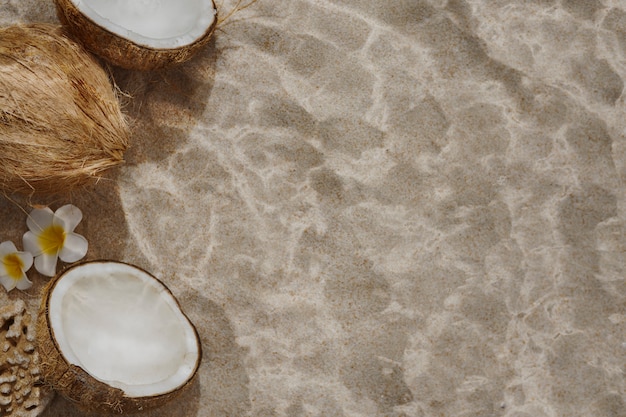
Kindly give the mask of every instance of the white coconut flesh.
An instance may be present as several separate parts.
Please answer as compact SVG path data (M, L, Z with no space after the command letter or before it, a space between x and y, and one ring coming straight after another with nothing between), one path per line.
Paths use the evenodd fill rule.
M128 397L141 397L152 396L173 391L183 385L192 378L200 358L199 342L195 330L170 292L160 282L144 271L127 264L112 262L85 263L68 270L55 286L49 300L49 321L55 339L62 354L69 363L79 366L96 379L109 385L123 390Z
M216 18L216 11L211 0L71 0L78 10L97 24L115 34L140 45L155 49L172 49L181 47L191 44L203 36Z

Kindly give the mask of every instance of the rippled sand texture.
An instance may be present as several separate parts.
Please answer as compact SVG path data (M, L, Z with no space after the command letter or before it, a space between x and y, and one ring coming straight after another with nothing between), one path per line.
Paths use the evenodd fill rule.
M218 30L214 43L191 62L173 70L155 73L114 72L120 87L134 97L125 106L136 128L126 165L92 194L73 197L86 213L81 230L92 242L90 257L111 257L137 263L161 277L172 289L200 330L205 350L199 381L181 401L152 416L496 416L521 417L626 415L626 223L624 81L626 77L626 5L618 0L293 0L259 1ZM55 20L53 11L29 0L2 2L2 21ZM74 406L58 398L44 416L81 416ZM23 216L8 203L2 209L16 218Z

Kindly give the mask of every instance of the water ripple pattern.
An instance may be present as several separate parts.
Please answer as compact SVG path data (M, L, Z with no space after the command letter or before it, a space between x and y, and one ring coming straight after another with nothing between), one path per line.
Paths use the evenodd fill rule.
M467 417L621 416L626 408L626 225L624 81L626 77L626 5L618 0L260 0L218 31L213 44L187 65L154 74L114 72L121 87L134 96L127 110L135 121L135 141L118 176L117 208L123 213L125 246L117 254L162 276L196 322L207 348L192 413L176 405L172 415L224 416ZM41 18L34 1L3 1L3 23Z

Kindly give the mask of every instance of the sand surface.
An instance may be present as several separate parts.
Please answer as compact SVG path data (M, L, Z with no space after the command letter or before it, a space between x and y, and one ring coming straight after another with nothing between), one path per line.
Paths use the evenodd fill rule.
M57 207L71 201L85 212L77 230L91 242L88 257L124 260L151 271L169 286L199 329L205 351L198 381L180 400L147 416L484 417L626 416L626 155L624 85L626 77L626 4L617 0L261 0L220 27L211 44L192 61L174 69L147 73L113 70L119 88L131 95L124 107L135 128L126 164L89 192L36 203ZM0 2L0 24L57 20L50 1L8 0ZM14 203L0 201L2 240L19 240L26 229L24 215ZM42 417L87 416L62 398L55 398ZM34 308L45 279L34 276L35 286L25 293L0 291L0 301L23 298Z

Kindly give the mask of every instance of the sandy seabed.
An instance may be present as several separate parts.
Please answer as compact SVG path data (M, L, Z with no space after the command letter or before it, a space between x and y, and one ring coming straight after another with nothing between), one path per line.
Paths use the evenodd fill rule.
M212 43L193 60L171 70L143 73L115 69L113 77L126 94L125 110L134 127L126 164L91 191L40 203L56 207L71 201L82 209L85 217L77 230L91 242L87 257L123 260L150 270L171 288L200 332L205 352L198 380L180 400L145 416L485 417L626 416L626 271L625 154L626 4L616 0L260 0L218 29ZM0 23L57 21L51 1L7 0L0 2ZM2 199L2 240L18 239L26 229L23 212L13 203ZM26 299L34 311L44 279L36 276L32 290L0 294L0 301ZM88 416L62 398L55 398L42 417Z

